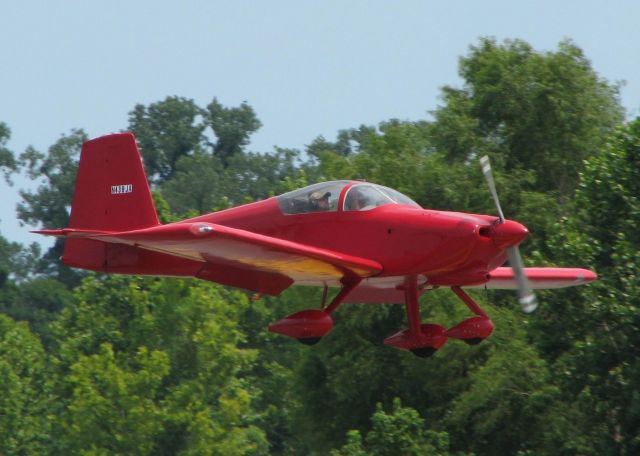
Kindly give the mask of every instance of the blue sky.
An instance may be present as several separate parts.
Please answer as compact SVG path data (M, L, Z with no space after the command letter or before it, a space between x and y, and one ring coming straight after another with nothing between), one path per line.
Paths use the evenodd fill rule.
M264 127L253 136L250 150L268 152L277 146L302 148L320 134L333 139L338 130L395 118L412 120L429 118L427 113L438 106L441 86L462 84L457 74L457 61L482 36L523 39L539 50L554 50L562 39L569 38L582 48L599 75L612 82L625 80L621 98L629 117L640 116L640 41L637 37L640 1L553 1L459 0L447 1L307 0L285 1L122 1L100 2L61 0L56 2L23 0L19 2L5 2L0 10L0 119L13 130L9 148L18 154L31 144L42 152L72 128L83 128L93 137L127 128L128 112L138 103L148 104L175 95L191 98L203 106L216 96L227 107L246 101L254 108ZM31 184L18 176L12 188L0 183L0 234L14 241L31 242L38 239L14 220L18 189Z

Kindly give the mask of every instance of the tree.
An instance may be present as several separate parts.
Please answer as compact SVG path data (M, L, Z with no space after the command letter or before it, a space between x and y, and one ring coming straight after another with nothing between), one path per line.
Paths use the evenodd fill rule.
M416 410L401 405L401 401L396 398L393 402L393 407L390 413L385 412L379 402L376 406L376 410L371 419L373 428L367 433L364 444L358 431L349 431L347 438L347 443L338 451L331 451L332 456L362 456L366 455L379 456L405 455L436 456L444 456L449 455L449 438L446 432L438 432L425 429L425 421Z
M17 170L17 162L12 151L7 148L6 145L10 138L11 132L6 123L0 121L0 168L2 171L7 182L11 184L10 175Z
M129 115L129 130L135 134L144 160L147 176L152 182L161 183L172 177L176 170L177 163L181 158L202 150L203 144L203 134L206 127L202 118L203 112L193 100L174 96L152 104L147 107L141 104L136 105Z
M367 143L367 139L376 134L376 128L369 126L362 125L357 129L340 130L337 135L337 140L334 142L327 141L322 135L315 139L305 148L308 155L317 159L324 153L330 152L343 157L359 152L362 148Z
M457 179L444 186L459 194L473 194L487 187L479 178L477 159L484 154L490 154L506 216L524 222L535 235L524 244L525 258L534 252L538 259L553 259L553 254L548 247L548 237L553 221L562 217L567 211L566 205L575 190L584 159L593 155L604 145L607 136L624 117L618 98L618 87L599 77L579 48L570 41L562 41L555 52L537 52L523 40L508 40L500 44L491 38L483 38L477 46L472 46L468 55L460 59L459 72L464 81L463 88L444 87L443 92L443 105L435 111L429 134L432 147L442 155L446 163L458 170ZM486 206L478 208L485 213L495 213L486 194L482 192ZM434 174L429 174L424 182L429 182ZM472 166L472 173L464 170Z
M452 438L458 449L476 451L480 454L512 455L520 451L525 452L535 448L535 441L541 425L538 420L550 402L557 398L557 388L550 384L549 372L546 363L539 357L534 348L517 339L512 341L502 350L497 350L490 356L485 364L471 374L470 388L461 394L452 402L450 411L446 419Z
M18 282L9 280L0 286L0 311L16 320L28 322L33 333L40 337L41 342L47 350L56 343L50 331L49 325L56 317L59 311L71 302L74 297L65 285L54 279L47 277L37 277Z
M273 155L244 153L250 136L262 126L252 109L245 101L238 107L225 107L216 98L204 109L199 107L191 100L178 97L168 97L164 100L147 106L136 105L129 118L129 128L136 136L144 160L148 178L162 194L174 212L183 215L193 215L205 213L214 209L270 196L282 178L283 170L288 173L297 155L285 150L279 150ZM216 138L213 142L209 140L210 135Z
M537 52L524 42L484 39L460 60L463 88L447 87L432 121L406 122L395 120L338 132L335 142L319 137L301 152L277 148L270 155L247 151L250 137L261 125L249 104L226 108L215 99L203 109L187 98L173 97L131 110L129 126L137 135L163 222L269 196L323 179L364 178L399 189L426 207L482 213L496 213L476 160L482 153L490 154L506 216L525 222L534 235L524 244L525 256L554 264L592 266L602 277L596 285L541 295L541 310L525 318L518 312L513 294L473 294L497 324L494 335L476 348L452 341L427 361L382 345L382 339L407 326L402 306L342 306L335 314L334 332L312 348L269 334L267 324L320 300L321 289L290 289L281 297L250 303L246 294L196 280L89 275L81 282L68 280L50 265L47 277L34 278L17 270L28 270L28 252L0 239L0 311L28 321L41 342L25 326L0 315L0 381L9 393L0 399L0 452L64 454L328 454L460 454L633 454L638 453L640 365L634 358L638 344L639 217L640 119L607 136L621 117L616 88L597 76L577 46L565 41L554 52ZM77 129L42 154L31 148L19 157L24 168L44 185L25 195L19 212L24 223L66 227L83 132ZM449 327L471 315L452 293L442 290L426 293L422 319ZM0 123L0 169L12 172L7 127ZM75 288L70 292L56 278Z
M262 125L256 116L255 112L246 102L242 102L240 106L235 108L225 108L215 97L212 102L207 106L207 123L211 128L217 140L213 148L214 155L218 157L224 165L227 165L230 157L240 154L248 143L250 135L257 131Z
M114 454L125 452L164 454L266 454L267 446L263 433L251 423L252 412L250 395L240 380L240 372L250 368L255 352L237 347L244 337L237 327L238 312L248 303L244 295L207 283L190 280L114 277L110 276L101 281L90 275L76 291L76 300L62 311L53 328L58 340L58 393L64 400L65 408L61 415L61 453L77 453L94 449Z
M425 122L402 122L393 120L380 124L378 129L361 127L357 132L352 132L349 139L357 153L346 153L338 148L321 149L318 143L312 144L312 153L317 154L319 158L319 166L324 179L366 179L376 183L389 186L416 198L420 197L420 186L422 182L422 165L430 148Z
M162 187L162 193L174 213L182 215L187 214L200 215L211 211L220 203L221 199L228 196L226 175L220 162L217 157L204 153L197 153L191 156L182 157L178 162L173 176Z
M260 200L286 191L284 184L287 176L294 176L300 167L296 164L301 156L296 150L277 148L273 153L257 153L249 152L242 154L238 154L230 158L226 172L227 192L226 194L231 201L237 204L248 200Z
M133 358L131 367L121 367L111 345L106 342L100 346L97 354L80 356L77 362L72 365L70 374L66 378L72 395L67 406L66 418L63 422L62 447L75 454L88 453L105 455L134 454L140 455L155 454L155 440L162 431L162 405L159 400L160 388L169 370L169 361L167 355L160 351L150 351L144 347L140 347Z
M640 297L639 291L640 239L636 228L640 222L640 118L616 130L605 147L587 161L574 202L575 217L566 217L558 223L553 243L560 259L589 265L599 273L599 280L570 301L560 302L548 310L535 329L550 335L551 341L555 340L553 321L563 321L563 331L571 335L556 363L564 396L565 412L558 415L555 421L559 429L568 429L567 420L580 423L580 427L573 432L574 440L590 450L584 454L633 454L640 451L640 409L638 398L640 365L635 354L640 341ZM547 436L550 447L566 447L558 432L550 430Z
M60 228L68 226L79 157L82 145L88 138L84 131L78 129L72 130L69 135L63 136L53 145L49 149L46 155L29 146L20 156L20 164L26 168L27 174L31 179L42 182L35 191L19 191L23 202L19 203L17 209L18 217L22 222L34 226L40 226L48 228ZM61 264L59 260L63 250L63 243L62 239L57 239L53 247L48 250L44 256L37 272L55 275L59 280L68 285L74 285L79 279L80 275Z
M268 154L250 153L241 153L229 157L227 165L223 166L217 155L198 153L180 159L173 177L163 184L161 191L175 213L182 214L202 214L221 208L267 198L286 191L285 183L287 176L294 176L298 168L296 162L299 158L297 151L279 148L273 153Z
M0 455L46 454L52 437L50 431L51 424L49 415L53 402L46 355L39 341L30 331L26 323L18 323L6 316L0 314L0 382L3 391L0 397Z
M253 109L245 101L238 107L224 107L216 98L204 109L197 106L194 100L173 96L147 106L138 103L129 114L129 130L135 134L143 157L148 177L154 184L161 184L173 177L178 169L179 162L186 157L202 154L212 154L220 160L210 164L226 167L231 157L242 153L249 142L249 136L262 126ZM211 132L217 141L211 142L207 138Z
M567 199L576 185L583 160L596 152L602 146L607 133L622 121L623 112L618 99L618 87L611 85L597 75L580 49L570 41L561 42L556 52L538 53L522 40L507 40L501 45L491 38L483 38L477 46L472 46L470 54L460 60L460 75L466 83L463 89L445 88L443 92L444 105L436 110L433 134L436 146L447 154L450 159L463 160L486 153L493 155L495 164L509 172L520 169L535 170L536 179L530 189L556 192Z
M4 286L8 279L10 274L17 269L17 265L15 263L16 256L22 251L21 246L17 243L8 241L7 239L0 235L0 287Z

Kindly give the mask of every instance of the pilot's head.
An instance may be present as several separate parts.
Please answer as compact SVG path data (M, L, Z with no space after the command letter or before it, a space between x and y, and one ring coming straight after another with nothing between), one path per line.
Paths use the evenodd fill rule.
M314 191L316 192L311 193L309 197L310 202L312 207L316 210L329 210L329 203L328 199L331 195L330 192L323 193L319 191Z

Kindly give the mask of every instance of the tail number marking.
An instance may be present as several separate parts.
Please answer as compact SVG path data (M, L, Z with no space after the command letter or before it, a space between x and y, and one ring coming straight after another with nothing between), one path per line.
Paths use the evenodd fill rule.
M132 193L133 189L133 185L131 184L127 184L123 185L115 185L111 186L111 193L112 195L123 194Z

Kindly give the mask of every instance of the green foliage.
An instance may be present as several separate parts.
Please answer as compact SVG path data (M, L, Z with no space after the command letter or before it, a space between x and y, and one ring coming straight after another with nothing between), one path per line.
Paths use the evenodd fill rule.
M199 153L181 158L178 162L174 176L162 185L162 192L173 211L182 214L197 215L210 212L216 208L230 204L234 205L267 198L276 194L283 193L286 189L284 182L287 176L292 176L296 171L295 161L298 157L297 152L285 149L277 149L273 154L245 153L227 157L227 162L224 166L217 155Z
M12 151L7 148L6 145L10 138L11 132L8 126L4 122L0 122L0 167L8 184L11 183L10 175L17 170L17 162Z
M174 96L148 106L138 105L129 113L129 129L135 134L143 156L148 177L155 183L160 184L172 178L178 169L179 162L186 157L202 154L213 155L218 159L214 162L226 167L232 157L241 154L248 143L250 135L259 129L261 125L252 108L245 101L238 107L226 108L215 99L204 109L197 106L192 100ZM205 137L210 130L216 138L216 142L212 143Z
M211 211L225 193L223 193L225 186L225 175L222 165L217 157L203 153L199 153L183 157L178 161L174 177L163 185L163 193L173 211L179 214L186 214L192 211L196 214L203 214Z
M367 180L392 187L411 196L415 196L415 184L423 181L421 172L422 166L429 143L427 139L427 131L423 122L411 123L392 121L380 125L379 131L372 129L360 129L359 134L350 140L357 143L358 154L342 154L332 150L314 150L319 157L321 170L325 179L349 179L366 178Z
M554 222L566 213L566 205L577 185L583 161L604 146L607 135L624 119L618 98L618 88L597 75L580 49L570 41L562 41L554 52L538 52L522 40L508 40L500 44L491 38L483 38L477 46L472 46L468 55L460 59L460 75L464 81L464 88L444 87L443 92L443 105L434 112L435 121L430 125L431 146L439 151L445 160L434 160L441 165L433 173L428 167L425 182L438 182L427 190L437 197L446 191L458 199L468 199L452 208L493 213L485 193L476 191L487 187L478 178L476 159L486 153L491 156L506 216L523 221L536 236L535 240L525 244L525 250L536 251L543 259L555 256L546 244ZM474 201L479 194L483 197L484 205ZM452 168L451 172L443 168L444 163Z
M309 156L315 159L319 159L324 154L329 153L344 157L360 152L362 150L362 146L366 144L368 139L376 135L376 128L369 126L362 125L357 129L342 130L338 132L336 142L327 141L322 135L315 139L307 146L306 151Z
M470 388L454 400L447 421L451 427L456 444L464 449L473 449L481 454L508 455L527 450L532 447L531 439L535 439L539 425L538 420L548 403L557 394L557 390L549 384L549 373L546 364L537 354L535 349L516 339L510 342L508 349L494 352L483 365L472 374Z
M50 414L53 403L45 353L37 338L30 332L26 323L18 323L4 315L0 315L0 383L2 390L0 397L0 454L6 455L45 454L51 442L50 423Z
M77 129L72 131L69 135L63 136L53 145L49 149L47 155L29 146L20 156L20 164L26 168L27 175L34 180L45 180L35 191L21 191L20 194L24 202L18 205L18 218L27 224L51 227L68 227L69 209L73 195L78 161L82 145L88 138L84 131Z
M0 287L4 286L10 274L16 270L17 266L15 263L15 259L22 249L21 248L20 244L14 242L10 242L4 237L0 236Z
M559 255L569 262L581 258L599 272L599 283L586 289L569 309L581 318L566 328L573 336L566 350L558 361L558 370L567 374L563 378L563 389L568 395L565 402L570 404L557 420L557 428L566 429L568 419L580 423L580 428L572 432L577 448L589 448L583 454L632 454L640 450L640 418L637 392L640 387L638 380L639 365L634 350L640 343L639 333L640 297L638 290L640 238L636 231L639 215L638 161L640 157L640 118L619 128L601 152L587 161L575 200L576 217L562 221L553 240ZM560 446L559 432L549 431L549 440ZM549 319L564 317L567 306L550 315ZM574 447L562 443L568 455ZM545 331L549 326L543 324L540 330Z
M154 182L162 182L173 176L179 159L200 150L205 126L202 118L203 112L192 100L179 97L167 97L165 100L145 106L138 103L129 114L129 128L136 136L143 157L148 178Z
M255 353L238 347L244 336L237 328L238 312L248 304L244 296L206 283L183 280L110 277L100 280L89 276L77 290L74 304L66 307L55 324L54 331L60 343L58 366L62 379L59 388L60 394L70 396L63 413L61 450L75 453L96 451L118 454L129 452L140 454L262 454L266 448L262 432L247 422L251 414L249 394L236 376L252 364Z
M88 138L84 131L78 129L72 130L69 135L63 136L44 154L29 146L20 156L20 163L30 178L41 182L35 191L19 191L23 202L19 203L17 209L18 218L23 222L30 225L51 228L60 228L68 226L78 161L82 145ZM73 271L61 264L60 259L63 249L63 243L62 239L57 239L54 245L46 253L37 268L36 272L55 275L57 279L69 286L76 285L81 275L77 271Z
M170 211L183 217L199 215L210 211L268 197L283 191L283 182L286 177L294 174L299 156L297 151L278 148L271 154L245 152L251 135L260 128L261 124L252 108L245 101L238 107L225 107L215 98L205 109L199 107L191 100L178 97L168 97L164 100L147 106L137 105L129 115L129 129L135 133L144 159L148 176L168 204ZM216 137L214 142L208 140L209 136Z
M601 280L587 287L540 293L541 309L526 318L519 312L512 292L473 293L497 326L493 336L475 348L451 340L428 361L382 345L382 339L407 326L402 305L343 306L335 314L335 330L312 348L267 332L268 323L320 302L322 291L303 287L289 289L280 297L250 302L245 293L194 280L89 275L83 280L58 265L59 243L38 266L39 251L0 239L0 314L0 454L137 454L180 455L303 454L564 455L637 454L640 450L640 365L636 358L639 336L640 119L623 125L616 87L598 76L578 47L566 40L553 52L538 52L522 41L482 40L459 61L463 88L444 87L442 103L429 121L406 122L394 120L339 131L334 142L319 136L302 152L277 147L268 155L247 150L250 137L262 125L248 103L226 108L216 98L203 109L187 98L172 97L131 110L128 128L136 133L153 187L154 202L164 223L292 190L323 179L362 178L396 188L428 208L493 214L495 210L476 161L481 154L490 154L505 214L526 224L532 233L522 250L530 263L585 266L597 269ZM20 157L19 164L41 186L25 193L17 215L26 224L66 227L83 131L74 129L43 154L29 147ZM422 320L451 326L471 315L447 289L425 293ZM10 129L0 122L0 167L7 176L16 169L14 156L6 147Z
M145 347L141 347L132 361L133 367L128 369L121 368L118 364L112 346L106 343L101 345L97 354L82 357L71 366L71 371L65 380L73 391L68 406L68 416L63 425L65 430L64 437L70 449L89 454L153 454L154 440L162 430L161 405L157 400L160 387L169 370L169 360L165 353L158 351L149 352Z
M434 431L425 429L425 421L416 410L406 407L402 407L400 400L396 398L393 402L393 410L389 413L385 412L379 402L376 406L376 410L371 419L373 428L367 433L364 444L358 431L350 431L347 435L347 442L340 451L331 451L332 456L357 456L361 455L384 456L400 455L441 456L449 455L449 438L447 433Z
M39 337L43 345L47 348L51 347L55 342L49 326L52 321L56 318L59 312L73 301L73 295L64 284L54 279L45 277L37 277L20 283L10 282L0 289L0 312L4 313L17 320L25 321L29 323L33 332Z
M623 120L618 98L618 88L599 78L580 49L570 41L561 42L556 52L539 53L522 40L509 40L500 45L492 38L485 38L476 46L472 46L470 54L460 60L460 74L466 84L463 89L445 88L443 96L445 105L435 111L434 137L437 147L446 152L451 159L464 159L489 153L510 172L519 169L535 170L536 177L535 189L556 192L568 198L576 185L583 160L598 150L603 144L606 133Z
M253 109L245 101L237 108L227 108L223 106L214 98L212 102L207 106L207 120L217 139L214 149L214 153L226 166L230 157L239 155L245 146L249 144L249 137L262 126Z

